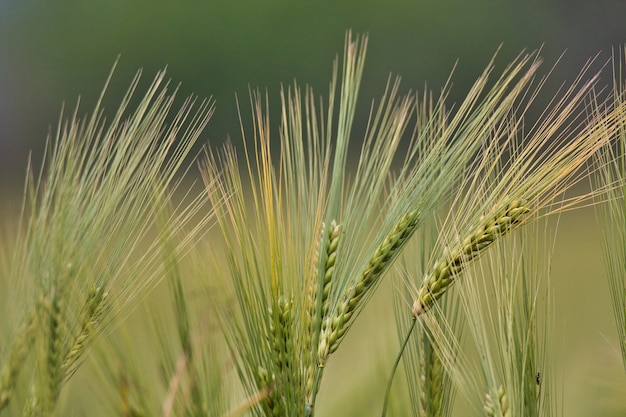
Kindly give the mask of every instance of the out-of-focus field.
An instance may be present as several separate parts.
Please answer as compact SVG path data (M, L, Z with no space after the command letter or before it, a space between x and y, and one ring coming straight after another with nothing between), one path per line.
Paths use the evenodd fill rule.
M40 161L46 132L57 123L62 102L70 113L80 95L83 115L92 109L116 57L121 57L104 106L113 110L135 71L144 68L144 86L157 71L167 66L173 87L180 83L180 97L190 94L215 97L218 109L204 136L214 145L223 143L227 136L237 137L239 130L234 95L247 104L248 87L267 89L273 110L278 109L280 85L290 85L294 79L315 88L316 94L327 95L333 57L342 53L345 32L368 33L370 38L357 126L365 127L369 101L382 93L389 73L403 77L402 91L423 91L425 84L438 93L455 67L450 102L458 102L498 50L498 71L520 53L540 49L546 72L559 60L550 78L553 87L572 80L588 60L600 53L594 68L600 68L624 39L623 18L626 13L626 2L607 0L503 3L489 0L472 2L450 0L431 2L397 0L380 2L324 1L306 3L287 0L220 2L205 0L181 3L172 1L133 2L110 0L106 2L63 0L53 2L0 0L0 190L20 182L29 151Z

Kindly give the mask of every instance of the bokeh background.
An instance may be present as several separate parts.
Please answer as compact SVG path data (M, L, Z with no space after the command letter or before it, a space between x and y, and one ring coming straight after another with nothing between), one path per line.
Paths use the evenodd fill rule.
M546 72L558 61L546 91L553 91L561 83L573 80L588 59L598 56L593 67L599 69L610 60L613 50L626 42L626 0L516 1L328 1L306 2L302 1L116 0L0 0L0 198L2 207L17 205L30 151L37 167L49 129L55 129L63 102L70 111L81 96L81 113L90 112L117 57L121 58L105 103L111 113L137 70L143 68L143 87L166 65L174 84L181 82L180 98L190 94L215 98L218 108L204 135L204 142L217 147L230 136L236 144L240 138L235 96L247 104L248 89L255 86L268 91L275 118L278 114L279 86L297 81L311 85L321 94L326 94L334 57L342 52L346 29L369 34L370 40L362 93L360 124L366 120L369 101L382 93L390 73L402 76L404 90L441 89L456 63L450 102L462 96L499 48L499 69L522 51L541 49ZM617 344L599 247L601 240L592 209L563 215L553 263L558 332L555 336L563 387L564 416L622 415L626 390L616 349ZM344 354L353 357L388 354L383 347L359 345L357 330ZM360 381L372 381L380 370L356 364L364 377ZM388 308L390 297L377 297L367 312ZM341 390L327 390L330 405L341 402ZM372 407L371 398L362 398L363 412ZM395 337L391 325L379 337ZM612 76L608 69L601 80L609 85ZM358 324L366 331L369 323L365 320Z
M294 79L315 86L317 93L326 93L334 56L342 52L346 29L370 34L370 43L362 96L362 111L367 113L369 100L380 94L390 73L401 75L405 89L422 89L426 84L436 91L442 87L457 61L451 100L462 95L501 45L500 62L504 64L522 51L542 48L547 70L565 53L552 78L557 83L572 79L587 60L599 53L601 63L610 58L612 49L626 41L626 1L547 1L489 2L392 0L388 1L265 1L243 0L224 2L205 0L164 1L127 0L59 0L52 2L37 0L0 0L0 187L21 183L29 150L39 157L48 129L55 127L63 102L70 111L80 95L83 114L91 109L116 58L122 56L109 95L112 110L137 69L144 68L144 85L151 80L156 71L167 66L169 75L175 83L181 82L181 95L213 96L217 102L217 112L206 132L206 139L213 144L222 143L228 134L239 137L235 93L246 103L249 86L269 90L272 101L276 103L281 83L290 84Z

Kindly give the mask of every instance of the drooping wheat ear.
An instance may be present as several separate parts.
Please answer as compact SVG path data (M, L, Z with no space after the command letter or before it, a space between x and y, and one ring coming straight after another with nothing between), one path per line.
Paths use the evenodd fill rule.
M16 381L23 364L31 349L34 340L37 327L36 322L36 312L33 310L32 314L20 325L14 336L12 345L5 359L5 362L0 373L0 411L7 407L12 396Z
M501 384L495 391L493 397L491 394L487 393L485 397L484 411L488 417L511 417L511 412L510 410L508 397L504 388ZM495 395L496 400L492 399Z
M461 242L459 246L446 254L437 262L432 270L425 278L417 293L412 310L415 317L428 311L437 300L445 293L456 277L470 261L476 258L499 237L504 235L522 222L530 211L525 201L517 199L504 204L502 208L496 210L493 215L481 218L478 226Z
M326 318L326 322L321 338L318 350L318 366L323 367L328 356L336 351L351 324L352 317L367 291L375 285L380 277L391 264L393 260L399 253L401 249L412 235L418 226L420 212L416 210L405 214L378 248L355 284L349 288L342 297L334 314Z
M95 329L100 321L107 308L105 301L107 294L101 286L96 287L92 287L88 295L83 313L80 320L81 324L80 330L72 342L70 350L65 354L61 369L61 377L68 380L76 370L76 366L78 361L90 342Z
M307 380L306 387L306 395L310 400L312 393L314 384L315 372L315 358L317 353L315 349L319 341L319 333L320 329L324 330L325 317L327 316L330 306L329 296L331 287L332 278L334 273L338 247L341 231L341 227L333 220L325 234L320 237L320 240L325 239L325 245L318 241L318 248L316 252L322 247L326 248L324 259L324 270L321 295L321 299L318 299L317 294L318 284L316 280L312 281L312 296L309 301L309 310L311 327L308 336L313 336L305 346L312 346L311 353L312 357L308 365L306 376ZM316 267L320 261L319 255L314 260ZM322 233L326 229L322 226Z

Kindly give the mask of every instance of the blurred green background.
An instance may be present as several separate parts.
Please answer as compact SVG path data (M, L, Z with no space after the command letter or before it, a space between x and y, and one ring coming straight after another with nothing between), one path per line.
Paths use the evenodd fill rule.
M366 117L369 100L381 94L390 72L402 76L404 89L423 89L426 83L437 92L444 84L457 60L451 102L463 95L501 44L499 62L503 65L523 50L543 49L546 71L566 52L551 79L559 84L574 77L587 59L600 53L599 64L610 58L612 49L626 41L626 1L527 1L523 2L445 1L262 1L242 0L227 2L203 0L166 1L162 0L59 0L51 2L38 0L0 0L0 189L21 185L29 150L38 161L48 130L55 127L63 102L71 110L80 94L82 114L90 111L117 56L122 55L109 95L108 108L112 112L137 69L144 68L144 87L157 71L167 66L169 75L175 83L181 82L181 97L190 94L217 99L217 111L205 134L207 143L220 144L230 133L235 141L239 136L235 94L247 104L248 86L269 90L272 103L277 103L280 85L295 80L312 85L319 94L326 94L334 57L342 52L346 29L370 34L370 43L362 93L361 120Z
M318 94L326 95L334 57L342 52L346 29L369 33L370 40L358 123L365 123L370 100L381 95L390 72L402 76L404 90L441 89L458 59L450 102L459 100L499 47L498 70L523 50L542 49L546 71L565 53L552 75L548 91L576 76L586 61L599 54L594 68L599 68L610 59L613 50L626 42L626 1L427 1L239 1L55 0L0 0L0 197L2 206L18 201L30 150L37 167L48 131L55 128L63 101L70 111L81 95L81 114L89 113L117 56L122 55L105 104L111 115L136 70L144 68L144 88L158 70L166 67L175 84L181 82L181 98L190 94L215 98L218 108L204 136L206 144L219 145L230 135L237 144L240 138L235 95L246 104L249 86L268 90L275 119L278 115L280 83L290 84L295 79L313 86ZM558 331L555 335L564 389L564 415L573 416L600 415L623 415L626 385L616 349L616 338L600 250L600 237L592 209L564 215L553 262ZM370 355L391 355L384 343L361 345L357 329L336 358L357 361ZM368 392L363 385L380 375L379 367L354 363L355 379L345 390ZM380 293L367 311L375 319L381 309L391 312L389 294ZM342 401L343 389L327 390L329 408ZM368 397L360 404L365 412L380 403L379 399ZM392 325L380 337L395 337ZM605 71L603 82L610 84L611 71ZM358 325L367 332L366 315Z

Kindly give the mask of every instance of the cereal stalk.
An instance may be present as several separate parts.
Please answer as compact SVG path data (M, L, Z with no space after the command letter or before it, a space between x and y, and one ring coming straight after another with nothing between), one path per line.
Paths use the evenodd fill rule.
M411 325L403 342L399 353L396 358L393 365L392 370L387 386L383 403L383 407L381 417L385 417L388 407L388 403L390 396L392 384L393 380L404 351L409 341L417 322L416 317L413 317Z

